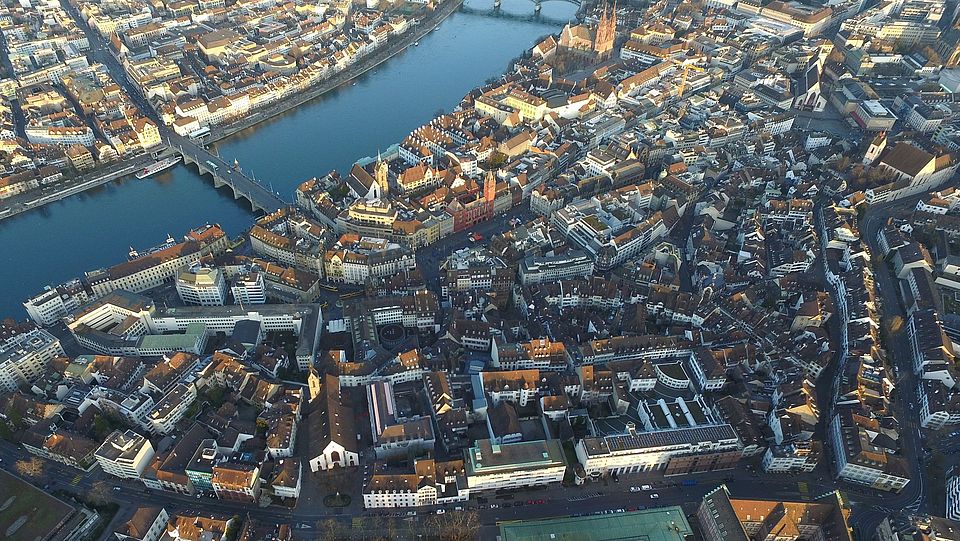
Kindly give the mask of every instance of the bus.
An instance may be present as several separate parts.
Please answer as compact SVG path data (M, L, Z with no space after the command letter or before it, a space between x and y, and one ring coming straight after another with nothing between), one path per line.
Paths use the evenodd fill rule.
M207 160L206 163L214 172L218 170L218 166L213 162L209 160Z
M203 127L190 133L189 137L194 140L202 139L204 137L210 134L210 127Z
M356 291L348 293L341 294L339 297L340 300L344 300L354 298L360 296L364 294L364 290L358 290L360 291Z

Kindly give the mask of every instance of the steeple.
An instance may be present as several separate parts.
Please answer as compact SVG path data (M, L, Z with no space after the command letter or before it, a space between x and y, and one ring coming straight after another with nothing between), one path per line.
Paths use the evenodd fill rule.
M491 204L494 202L496 195L496 176L493 171L488 171L484 183L484 198L486 203Z
M380 189L381 198L386 197L389 192L388 171L388 164L382 160L379 150L378 152L378 156L375 168L375 180Z

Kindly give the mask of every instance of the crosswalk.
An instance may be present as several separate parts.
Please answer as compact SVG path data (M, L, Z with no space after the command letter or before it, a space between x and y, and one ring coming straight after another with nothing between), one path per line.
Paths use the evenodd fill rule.
M75 486L79 484L82 479L82 474L78 474L70 481L70 485Z

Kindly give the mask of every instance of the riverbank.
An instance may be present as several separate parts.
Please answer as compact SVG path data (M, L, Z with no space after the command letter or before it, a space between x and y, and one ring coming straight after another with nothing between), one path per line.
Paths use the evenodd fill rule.
M259 109L240 120L220 127L212 128L210 135L205 138L205 142L211 143L221 141L239 132L253 127L260 123L285 113L319 97L328 92L365 74L410 47L436 28L462 6L464 0L447 0L410 30L396 38L381 49L362 59L355 64L331 78L324 81L303 93L287 97L265 108Z
M153 152L163 152L166 148L156 148L149 153L143 154L131 159L116 163L103 170L94 171L82 176L44 188L31 191L6 199L0 208L0 220L10 218L19 214L74 195L129 175L148 165L154 161Z
M432 31L462 6L464 0L448 0L422 20L412 29L398 37L377 52L360 60L357 64L303 93L285 98L266 108L258 110L241 120L212 131L206 142L221 141L239 132L253 127L260 123L290 111L374 69L406 49ZM115 170L101 171L76 179L68 184L22 194L7 201L0 207L0 220L5 219L85 191L131 174L152 161L151 155L147 154L115 165Z

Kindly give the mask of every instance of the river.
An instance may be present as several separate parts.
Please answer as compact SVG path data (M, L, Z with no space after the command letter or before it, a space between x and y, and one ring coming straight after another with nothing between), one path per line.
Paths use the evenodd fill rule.
M352 84L344 86L294 110L218 143L220 156L238 160L242 169L271 186L290 202L297 185L305 179L336 169L345 173L354 161L397 143L415 127L429 120L438 110L451 110L468 91L505 70L510 60L532 46L540 37L560 30L558 22L573 18L577 7L563 2L544 2L541 21L528 16L521 19L457 12L421 41ZM235 201L228 189L214 189L209 178L201 178L193 168L182 165L147 180L126 178L0 222L0 317L25 318L21 302L41 290L44 285L59 283L95 268L124 261L130 246L142 249L161 243L169 233L179 238L187 229L206 223L219 223L232 238L249 228L253 216L244 200ZM528 0L503 0L502 12L532 16L533 4ZM492 0L468 0L466 7L484 11L492 6Z

